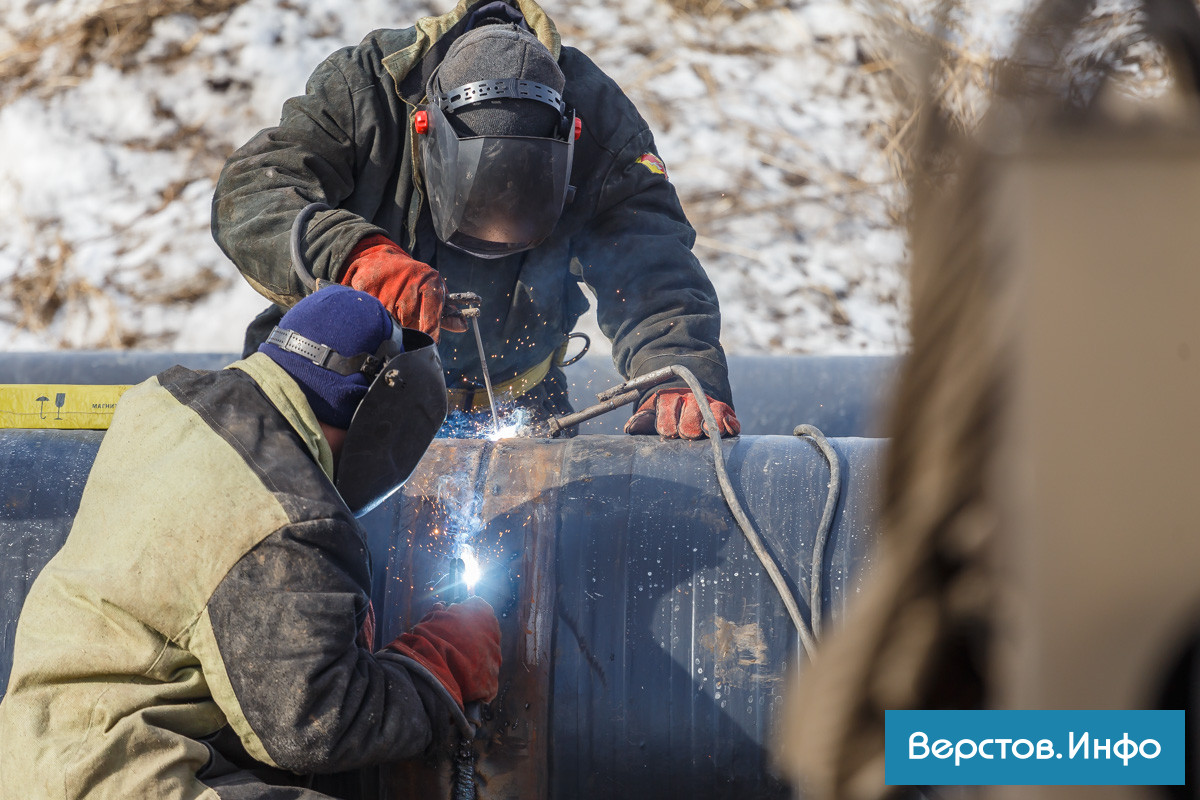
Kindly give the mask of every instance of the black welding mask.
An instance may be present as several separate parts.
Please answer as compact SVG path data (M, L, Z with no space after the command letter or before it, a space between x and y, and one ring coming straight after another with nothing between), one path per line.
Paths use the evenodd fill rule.
M447 395L443 370L437 348L431 336L416 330L402 329L397 323L394 335L400 337L380 361L378 371L354 413L343 443L335 472L336 488L355 516L362 516L382 502L407 480L430 445L447 414Z
M331 284L302 299L283 317L258 350L283 368L303 391L316 418L324 424L346 430L334 469L334 485L355 516L366 513L404 483L420 460L446 416L447 404L445 381L438 351L431 337L419 331L402 328L377 299L339 284Z
M447 92L429 96L431 101L418 109L415 120L424 184L438 238L450 246L482 258L497 258L534 248L550 235L575 190L568 184L572 168L574 144L579 125L557 91L539 83L511 78L470 83ZM552 136L473 135L460 138L449 118L464 106L515 101L539 102L554 107L562 118Z

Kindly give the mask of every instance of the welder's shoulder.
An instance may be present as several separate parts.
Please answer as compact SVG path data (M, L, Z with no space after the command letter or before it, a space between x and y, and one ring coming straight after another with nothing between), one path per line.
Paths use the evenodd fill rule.
M333 487L294 427L249 374L239 370L197 371L175 366L136 388L131 407L114 415L114 426L122 439L136 439L142 449L153 449L171 441L175 468L198 484L187 492L189 497L206 487L226 494L235 490L243 500L270 493L278 505L279 522L341 516L345 510Z
M314 70L314 76L328 75L335 72L344 78L350 91L355 92L371 86L379 85L394 90L394 80L383 63L390 57L394 58L418 42L415 28L399 29L381 29L370 32L358 45L341 48L330 55Z
M416 44L418 37L416 27L392 28L379 29L369 32L355 49L362 57L373 58L380 60Z
M608 150L619 150L638 134L649 136L649 128L633 103L613 79L606 74L587 56L576 48L563 46L559 62L565 78L564 101L574 109L582 122L585 135L601 143Z

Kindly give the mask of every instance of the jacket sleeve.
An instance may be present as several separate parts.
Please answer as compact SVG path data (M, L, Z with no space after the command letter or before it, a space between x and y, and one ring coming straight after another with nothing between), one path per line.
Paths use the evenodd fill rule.
M365 545L357 528L346 520L321 520L291 524L271 534L237 562L212 594L195 632L191 648L200 660L213 695L249 754L266 763L301 773L333 772L408 758L425 751L449 713L431 688L394 660L373 654L355 641L366 613L369 581Z
M307 224L301 248L314 276L335 281L351 249L365 237L387 232L338 205L355 191L367 161L379 158L381 148L361 145L362 128L370 128L372 139L383 143L396 139L395 124L371 106L376 96L375 86L355 64L355 50L350 47L332 55L311 74L304 95L286 101L279 126L260 132L230 156L219 178L213 200L211 226L216 242L256 290L283 306L291 306L307 293L290 266L290 229L298 213L311 202L323 202L335 210L319 213ZM387 165L373 164L376 174L387 173Z
M726 359L720 343L720 311L715 289L691 249L696 235L684 213L673 186L648 156L657 157L652 135L638 117L640 126L633 136L617 146L602 183L595 215L573 243L573 267L596 297L598 322L603 332L612 340L614 361L622 376L635 377L675 363L693 371L710 397L732 404ZM662 386L684 386L678 379Z

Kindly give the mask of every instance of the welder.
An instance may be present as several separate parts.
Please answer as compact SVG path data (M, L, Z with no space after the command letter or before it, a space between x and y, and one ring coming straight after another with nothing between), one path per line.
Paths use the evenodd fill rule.
M322 798L320 775L423 755L442 742L452 749L465 704L493 699L498 689L501 633L490 605L478 598L434 609L408 632L376 651L366 536L355 519L406 480L446 415L445 384L436 349L427 334L401 328L372 295L331 284L294 305L257 352L223 370L197 372L177 366L129 390L121 400L94 463L68 540L35 581L18 622L11 678L0 711L0 796L17 798Z
M593 292L600 329L612 340L614 361L621 375L631 378L676 363L697 375L724 436L738 433L720 335L720 309L713 286L691 250L695 237L645 122L618 86L579 51L562 45L554 24L534 0L464 0L454 10L404 29L378 30L317 66L304 95L286 101L279 126L263 130L230 157L220 177L213 203L212 227L217 242L255 288L275 303L248 328L246 349L252 349L306 289L289 268L291 227L314 202L325 205L297 231L298 251L317 279L351 286L377 296L403 324L438 338L452 408L483 410L488 404L480 353L447 294L473 292L482 298L480 322L487 348L486 363L497 395L513 397L539 420L571 411L561 365L567 338L589 304L579 284ZM699 407L693 393L674 383L647 389L625 431L696 439L702 436Z

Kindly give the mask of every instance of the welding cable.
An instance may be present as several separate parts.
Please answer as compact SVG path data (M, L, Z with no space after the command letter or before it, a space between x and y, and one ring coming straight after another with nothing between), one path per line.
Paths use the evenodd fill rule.
M477 757L473 745L474 734L461 736L454 755L454 787L451 800L476 800L475 766ZM476 729L481 723L481 705L478 701L467 704L466 715Z
M819 640L821 636L822 581L824 554L826 545L831 536L832 527L841 492L841 473L839 457L829 441L819 429L810 424L801 424L794 429L793 435L799 437L809 436L826 458L830 467L830 477L826 502L814 545L812 560L810 587L810 614L814 638Z
M442 682L435 677L429 669L413 658L392 651L385 654L388 659L398 662L423 679L444 702L459 733L459 740L456 746L453 758L454 766L454 783L452 800L472 800L475 796L475 757L472 745L479 722L479 703L468 704L468 712L464 712Z
M451 800L472 800L476 796L475 785L475 757L472 745L479 722L478 718L470 719L440 680L436 678L428 668L413 658L389 650L380 656L397 662L409 669L413 674L424 679L427 684L444 703L460 736L453 755L454 771L454 782ZM475 707L472 711L477 713L478 705L473 703Z
M476 731L476 725L472 723L446 687L427 667L416 660L392 650L380 651L376 656L398 663L423 680L444 703L456 728L463 738L469 740L473 739Z
M317 288L317 282L306 262L301 251L301 243L305 226L316 212L332 210L329 205L319 202L314 202L304 207L297 215L291 228L289 240L291 263L295 273L305 287L310 293Z
M796 628L802 644L810 660L814 659L816 648L816 639L803 618L797 603L782 573L747 516L735 493L727 472L719 428L699 382L691 371L679 365L671 365L668 369L685 382L697 401L713 451L716 473L723 496L742 532L770 578ZM819 607L811 607L810 612L814 620L819 614Z

